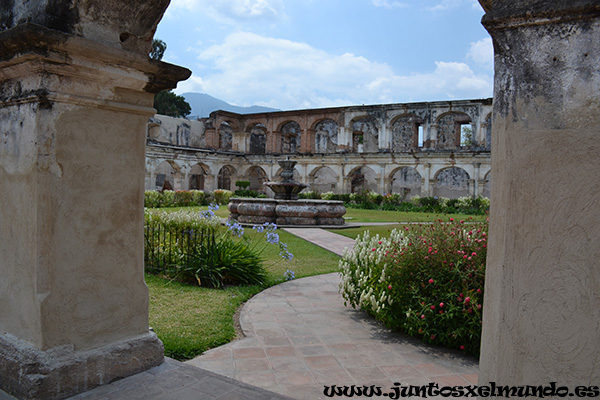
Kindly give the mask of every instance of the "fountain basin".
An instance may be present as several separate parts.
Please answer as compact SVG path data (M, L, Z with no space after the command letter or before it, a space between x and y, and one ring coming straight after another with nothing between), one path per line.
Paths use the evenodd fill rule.
M318 200L307 199L305 200L287 200L256 198L231 198L228 207L230 214L230 218L235 220L240 223L251 224L276 223L279 226L319 226L328 225L335 226L344 225L343 215L347 212L342 201Z

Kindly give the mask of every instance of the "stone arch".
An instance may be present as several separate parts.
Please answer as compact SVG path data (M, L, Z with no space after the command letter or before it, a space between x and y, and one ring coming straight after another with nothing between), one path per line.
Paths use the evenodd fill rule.
M158 165L155 172L155 187L162 191L165 190L174 190L179 187L178 182L181 176L181 169L178 164L171 160L165 160Z
M281 126L278 130L281 134L281 146L280 150L282 154L293 154L298 152L300 148L301 144L301 128L299 123L295 121L289 121L281 125Z
M459 167L449 167L438 171L435 177L433 191L434 196L450 198L456 198L470 195L470 177L467 171Z
M390 126L391 128L391 148L392 152L405 152L418 148L418 126L422 124L422 120L413 114L405 114L397 117L393 120Z
M233 129L231 125L227 121L223 121L219 127L219 150L232 150L233 133Z
M366 190L377 192L377 175L373 169L367 166L362 166L354 169L348 174L348 178L350 183L351 189L351 193L359 193Z
M368 153L377 152L379 147L378 141L379 129L376 118L370 114L366 116L358 117L352 120L351 124L352 136L352 150L355 152L364 152Z
M205 183L206 177L210 175L210 171L209 167L204 164L200 163L196 163L190 168L189 177L189 190L205 190Z
M391 193L397 193L402 195L407 199L412 197L421 195L421 185L422 177L414 167L406 167L401 167L392 172L390 176L391 180Z
M257 123L249 127L248 131L250 132L250 154L266 154L266 145L267 129L265 125L261 123Z
M331 119L325 119L317 122L314 127L315 137L315 153L334 153L337 151L338 141L338 133L339 127L337 122Z
M312 171L310 174L311 181L310 190L316 192L321 193L332 192L336 191L336 189L339 177L338 176L333 169L327 166L321 166Z
M217 188L225 190L232 190L232 186L233 182L232 182L235 171L234 167L228 165L224 165L219 171L217 177Z
M260 192L265 192L264 183L268 181L267 175L263 168L256 166L252 166L246 171L246 176L250 183L249 190Z
M437 132L436 149L453 149L461 147L461 127L464 125L470 125L472 120L468 114L460 112L449 112L443 114L436 120Z

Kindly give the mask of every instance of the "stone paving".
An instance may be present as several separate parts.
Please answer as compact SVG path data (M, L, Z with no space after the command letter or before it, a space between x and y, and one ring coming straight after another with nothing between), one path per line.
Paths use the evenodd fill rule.
M477 384L478 361L460 353L430 346L385 329L364 313L344 306L342 297L338 292L339 276L335 273L290 281L265 290L246 303L241 312L240 323L246 337L210 351L186 363L297 399L315 400L328 398L323 393L325 385L377 385L388 389L396 383L420 385L435 382L441 386Z

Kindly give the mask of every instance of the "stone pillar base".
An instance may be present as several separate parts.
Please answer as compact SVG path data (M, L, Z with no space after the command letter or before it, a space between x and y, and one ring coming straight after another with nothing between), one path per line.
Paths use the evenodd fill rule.
M43 351L9 334L0 334L0 387L9 394L18 398L34 400L54 400L63 399L115 380L136 374L161 364L164 359L164 349L162 343L153 332L93 349L78 351L71 346L62 346Z

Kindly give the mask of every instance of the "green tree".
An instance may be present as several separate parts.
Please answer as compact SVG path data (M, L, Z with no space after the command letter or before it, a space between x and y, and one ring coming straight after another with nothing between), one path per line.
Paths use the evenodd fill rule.
M463 146L469 146L473 145L473 132L472 125L462 125L461 128L461 141L460 145Z
M154 60L162 60L164 54L166 50L167 46L165 42L159 39L153 39L152 46L152 48L149 54L150 58Z
M176 95L176 94L169 90L164 90L155 95L154 103L154 107L159 115L160 114L175 117L185 117L191 113L191 106L186 102L184 97ZM152 49L149 55L151 59L160 61L165 53L167 46L165 42L159 39L154 39L152 45Z
M191 106L186 102L184 97L177 95L170 90L164 90L155 95L154 103L154 107L157 111L158 114L174 117L187 117L191 112Z

